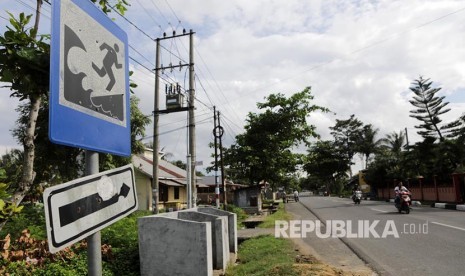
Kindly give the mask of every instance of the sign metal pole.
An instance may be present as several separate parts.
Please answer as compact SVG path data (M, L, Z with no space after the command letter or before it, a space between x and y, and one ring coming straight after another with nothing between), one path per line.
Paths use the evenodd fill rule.
M88 272L90 276L97 276L102 275L101 248L101 235L100 230L87 238L88 248L87 247L88 259ZM85 174L90 175L95 174L99 172L99 156L97 152L86 150L85 153Z

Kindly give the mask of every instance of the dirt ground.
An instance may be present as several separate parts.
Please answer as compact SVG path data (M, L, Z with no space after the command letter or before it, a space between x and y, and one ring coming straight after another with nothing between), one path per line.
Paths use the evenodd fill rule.
M294 240L296 254L294 268L303 276L368 276L373 276L377 274L367 267L359 268L361 267L348 267L347 269L341 268L337 268L329 265L321 261L311 254L312 249L305 246L302 242L298 240Z

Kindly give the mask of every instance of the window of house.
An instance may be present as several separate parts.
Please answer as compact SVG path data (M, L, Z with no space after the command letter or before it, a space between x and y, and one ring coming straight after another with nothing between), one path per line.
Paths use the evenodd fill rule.
M179 199L179 191L180 191L179 187L174 187L174 199Z
M168 201L168 186L164 185L160 185L159 200L164 202Z

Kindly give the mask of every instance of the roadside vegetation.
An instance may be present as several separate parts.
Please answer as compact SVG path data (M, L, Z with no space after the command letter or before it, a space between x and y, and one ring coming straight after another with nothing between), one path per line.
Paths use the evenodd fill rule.
M241 243L238 250L238 256L236 264L229 266L225 274L227 276L269 275L274 276L313 275L320 276L353 275L352 273L339 270L321 262L311 255L302 254L296 244L290 239L276 238L270 235L262 235L257 237L249 239ZM266 217L263 223L258 226L260 228L273 228L276 220L288 220L292 219L292 215L285 210L285 204L280 203L276 212Z
M311 255L302 255L290 239L275 238L269 235L264 235L244 241L239 247L239 253L236 265L228 267L225 276L247 276L251 275L258 276L294 276L305 276L309 275L318 276L362 275L337 269L319 261Z
M269 236L262 236L250 239L245 241L240 245L239 250L237 264L228 269L226 275L300 275L296 272L294 273L293 267L295 254L291 240L279 239Z
M227 207L227 211L235 213L237 216L237 229L241 229L246 226L243 223L246 218L247 220L248 215L246 213L243 209L232 204L228 204Z
M293 218L292 217L289 213L286 212L284 207L284 203L280 203L278 207L277 211L272 214L265 217L263 222L257 226L260 228L274 228L275 226L275 221L278 220L283 220L287 221Z
M87 275L87 245L84 240L55 254L49 253L46 234L43 204L26 204L22 212L10 220L0 232L0 253L2 257L0 261L0 275ZM102 263L103 275L140 275L137 224L137 218L152 213L138 211L122 219L101 231L102 253Z
M85 240L78 243L55 254L51 254L48 250L43 204L37 203L27 203L20 214L13 217L0 232L0 253L2 257L0 261L0 275L37 275L44 276L87 275L87 245ZM340 271L320 262L310 255L302 255L291 239L279 239L268 235L253 238L243 242L239 248L237 263L227 268L226 275L346 275ZM137 218L152 214L147 211L137 211L130 215L120 220L101 231L102 253L102 274L106 276L115 275L140 275L140 269L138 243ZM287 220L291 218L285 209L282 203L276 212L262 224L267 227L274 225L274 220ZM243 218L245 214L241 208L230 205L228 206Z

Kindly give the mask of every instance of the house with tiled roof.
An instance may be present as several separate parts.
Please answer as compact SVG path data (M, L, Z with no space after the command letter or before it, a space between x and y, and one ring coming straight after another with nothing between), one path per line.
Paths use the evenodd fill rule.
M178 167L167 161L160 159L158 168L159 180L159 195L158 193L159 202L158 206L159 210L171 211L183 209L187 207L187 171ZM141 210L152 210L153 203L152 192L153 166L153 151L150 149L146 149L144 154L137 155L133 155L132 161L135 171L135 179L140 211ZM199 184L196 186L203 186Z

